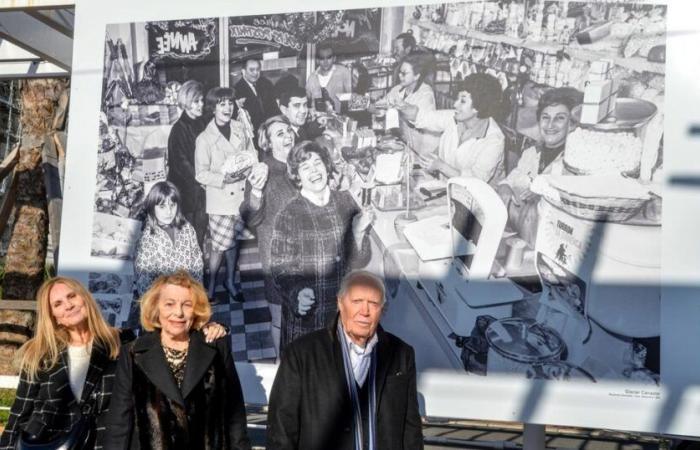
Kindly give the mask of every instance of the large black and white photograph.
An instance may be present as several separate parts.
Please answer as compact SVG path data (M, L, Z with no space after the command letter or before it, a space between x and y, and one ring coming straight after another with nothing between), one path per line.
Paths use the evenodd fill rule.
M341 278L353 268L370 267L387 277L389 299L382 325L415 346L419 370L437 368L482 376L507 373L531 379L642 382L652 389L660 383L660 283L666 6L639 2L489 1L110 24L106 29L91 255L126 261L134 303L123 302L124 287L99 301L112 319L135 324L139 298L159 275L183 269L204 284L216 319L230 326L236 361L275 362L289 341L330 324L337 313L336 296ZM108 276L90 282L91 289L112 283Z

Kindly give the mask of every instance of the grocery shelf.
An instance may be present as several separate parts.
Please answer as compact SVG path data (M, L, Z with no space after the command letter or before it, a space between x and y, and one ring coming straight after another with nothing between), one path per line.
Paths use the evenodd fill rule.
M501 34L492 34L449 25L411 19L408 23L422 28L441 33L476 39L487 42L500 43L529 49L534 51L553 54L563 49L572 57L580 60L593 61L607 58L617 65L638 72L648 72L665 75L665 64L650 62L641 57L633 57L627 58L608 52L589 50L569 44L559 44L544 42L535 42Z

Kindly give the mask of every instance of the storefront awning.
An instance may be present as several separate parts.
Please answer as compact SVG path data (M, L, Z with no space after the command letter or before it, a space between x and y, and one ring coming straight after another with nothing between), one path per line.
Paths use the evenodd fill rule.
M66 76L70 76L73 39L74 15L74 2L60 1L13 0L0 2L0 79Z

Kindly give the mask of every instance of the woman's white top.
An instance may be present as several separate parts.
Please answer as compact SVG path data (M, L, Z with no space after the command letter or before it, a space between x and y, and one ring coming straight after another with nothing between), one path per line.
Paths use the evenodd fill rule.
M84 385L90 362L91 349L89 345L83 346L68 346L67 350L68 358L68 367L70 387L77 401L81 399Z

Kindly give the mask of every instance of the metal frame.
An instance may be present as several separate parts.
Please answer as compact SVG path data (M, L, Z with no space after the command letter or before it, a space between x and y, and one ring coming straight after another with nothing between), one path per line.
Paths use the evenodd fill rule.
M46 0L0 0L0 62L0 79L68 77L70 73L72 61L74 14L74 1Z

